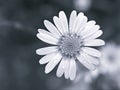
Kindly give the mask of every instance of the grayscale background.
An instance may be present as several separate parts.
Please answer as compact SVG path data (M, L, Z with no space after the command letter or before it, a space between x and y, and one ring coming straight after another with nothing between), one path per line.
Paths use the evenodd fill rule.
M104 39L107 43L111 42L118 46L120 45L120 0L86 0L85 5L82 6L81 4L75 2L80 1L78 0L0 0L0 90L120 90L120 82L117 81L120 77L116 77L120 75L120 69L112 78L110 75L106 74L99 74L96 79L92 80L90 84L83 83L81 83L85 81L77 81L80 83L77 83L73 84L73 81L67 80L63 78L65 77L59 78L57 78L55 73L57 68L54 69L51 73L46 75L44 72L44 69L45 65L41 65L40 66L39 61L42 56L40 56L36 55L36 49L49 45L41 41L36 37L38 27L39 28L41 28L46 29L44 25L43 24L43 20L47 19L53 22L52 17L58 15L58 11L64 10L68 18L72 10L77 10L77 12L83 11L87 17L91 20L95 20L101 27L101 28L104 32L104 33L100 38ZM89 86L89 89L81 87L84 86L86 87ZM75 87L75 85L79 86ZM76 88L70 87L72 86ZM80 73L82 74L81 70Z

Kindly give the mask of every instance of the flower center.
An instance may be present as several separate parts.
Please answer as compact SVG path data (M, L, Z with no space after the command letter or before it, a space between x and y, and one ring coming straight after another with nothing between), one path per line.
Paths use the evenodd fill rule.
M59 44L58 42L59 49L63 56L72 57L76 56L76 54L79 54L81 46L82 46L82 41L80 37L81 36L79 36L75 34L69 34L62 36L60 39Z

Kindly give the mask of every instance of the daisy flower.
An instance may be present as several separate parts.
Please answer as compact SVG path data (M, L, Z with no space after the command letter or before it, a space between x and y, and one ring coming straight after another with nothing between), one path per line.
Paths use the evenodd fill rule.
M116 72L117 74L120 67L120 60L119 62L120 58L120 46L116 45L117 44L110 42L112 43L107 43L106 46L102 47L100 50L103 54L101 58L100 56L100 59L101 63L99 68L98 68L100 71L100 73L104 74L107 75L105 74L113 75L113 77Z
M40 59L39 63L42 64L47 64L45 68L45 73L50 73L55 67L55 66L59 64L58 68L56 73L57 77L62 77L60 76L64 75L66 79L74 80L76 76L76 60L77 60L87 68L90 70L95 70L96 66L97 65L99 64L98 57L102 56L101 55L101 53L97 50L93 48L89 47L90 46L100 46L105 44L105 42L104 41L100 39L95 39L102 35L103 32L100 29L99 31L100 27L99 25L96 25L96 22L92 20L87 22L87 18L81 11L77 16L77 12L74 10L73 10L70 16L69 23L65 14L64 11L60 11L59 13L59 17L55 16L53 18L54 24L47 20L44 20L44 24L48 31L42 29L38 29L38 32L37 37L41 40L49 44L52 44L52 46L41 48L36 50L36 53L39 55L46 55Z

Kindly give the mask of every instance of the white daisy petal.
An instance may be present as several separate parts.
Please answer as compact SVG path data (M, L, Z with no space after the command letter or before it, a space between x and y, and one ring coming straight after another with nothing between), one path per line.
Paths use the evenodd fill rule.
M103 40L99 39L92 39L94 40L89 40L84 42L84 45L87 46L100 46L105 44L105 42Z
M74 28L73 33L76 33L79 26L82 26L80 25L82 21L84 18L84 14L81 12L80 12L77 17L74 24L73 25L73 30Z
M70 60L68 59L66 59L66 63L64 75L67 80L70 76L69 73L70 64Z
M73 25L75 21L77 16L77 12L74 10L73 10L70 16L69 25L70 32L73 33L74 28L73 30L72 27L73 29Z
M45 72L46 74L51 72L60 61L62 57L58 52L51 61L47 64L45 68Z
M87 32L86 32L83 34L81 34L82 38L88 37L89 36L93 34L99 30L100 28L100 26L99 25L95 25L94 27L88 29Z
M52 53L50 54L49 54L41 58L39 61L40 64L45 64L52 60L56 54L57 53Z
M92 56L97 57L101 57L101 52L93 48L87 47L82 47L81 49L86 53Z
M96 24L97 23L93 20L90 20L90 22L89 20L87 24L90 26L92 26Z
M73 24L73 28L71 28L74 34L75 32L76 34L78 27L81 25L79 25L81 21L82 23L82 21L84 18L85 17L83 13L81 11L76 18Z
M99 63L100 63L98 59L89 55L85 53L84 52L84 57L86 57L88 62L95 65L99 65Z
M96 69L95 65L92 64L88 62L86 56L85 58L84 54L80 54L82 55L77 56L77 58L80 62L82 64L87 68L90 70L95 70Z
M85 16L79 15L81 16L78 15L77 23L76 27L74 31L76 33L81 32L81 31L85 26L87 22L88 18Z
M92 20L90 21L86 24L84 29L80 32L78 33L83 36L87 34L86 33L94 27L96 22Z
M46 47L35 50L37 51L35 52L39 55L45 55L51 53L52 53L58 50L57 47L58 46L52 46L50 47Z
M69 71L70 79L70 80L74 80L76 76L76 64L75 60L71 58L70 63Z
M100 61L97 59L88 55L85 56L88 58L88 61L95 65L99 65Z
M62 58L62 59L59 65L56 73L57 77L61 77L64 73L66 65L66 61L65 58Z
M64 33L68 33L68 23L67 18L64 12L65 11L60 11L59 14L59 18L61 22L61 23Z
M56 15L55 17L54 15L53 20L57 28L63 36L64 32L64 31L61 24L60 20Z
M52 37L52 34L44 30L40 29L38 29L39 33L37 35L38 38L43 41L47 43L57 45L58 40L56 38Z
M49 31L53 34L54 34L55 37L58 38L62 35L60 33L55 26L49 21L48 20L44 20L44 24Z
M97 32L88 37L86 37L82 38L86 40L84 41L93 39L97 38L103 34L103 31L102 30L98 30Z

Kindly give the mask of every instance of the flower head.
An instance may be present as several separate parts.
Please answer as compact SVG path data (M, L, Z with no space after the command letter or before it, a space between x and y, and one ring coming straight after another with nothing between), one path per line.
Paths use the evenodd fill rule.
M45 73L48 73L52 71L57 64L59 64L56 74L59 78L60 77L64 74L64 75L66 79L70 78L70 80L74 80L76 76L76 60L77 60L87 68L91 70L95 70L96 66L97 65L99 64L98 57L102 56L101 55L101 53L97 50L93 48L88 47L91 46L100 46L105 44L105 42L104 41L100 39L95 39L102 35L103 31L98 29L100 29L100 26L95 24L97 23L96 22L92 20L87 22L87 17L81 12L77 15L76 11L72 11L71 15L70 16L69 24L66 16L64 12L62 11L59 12L59 17L55 16L53 17L54 25L49 21L48 20L44 20L44 24L45 26L49 31L44 30L42 29L38 29L38 32L37 37L41 40L49 44L55 45L53 46L37 49L36 52L39 55L46 55L40 59L39 63L42 64L47 64L45 68Z

